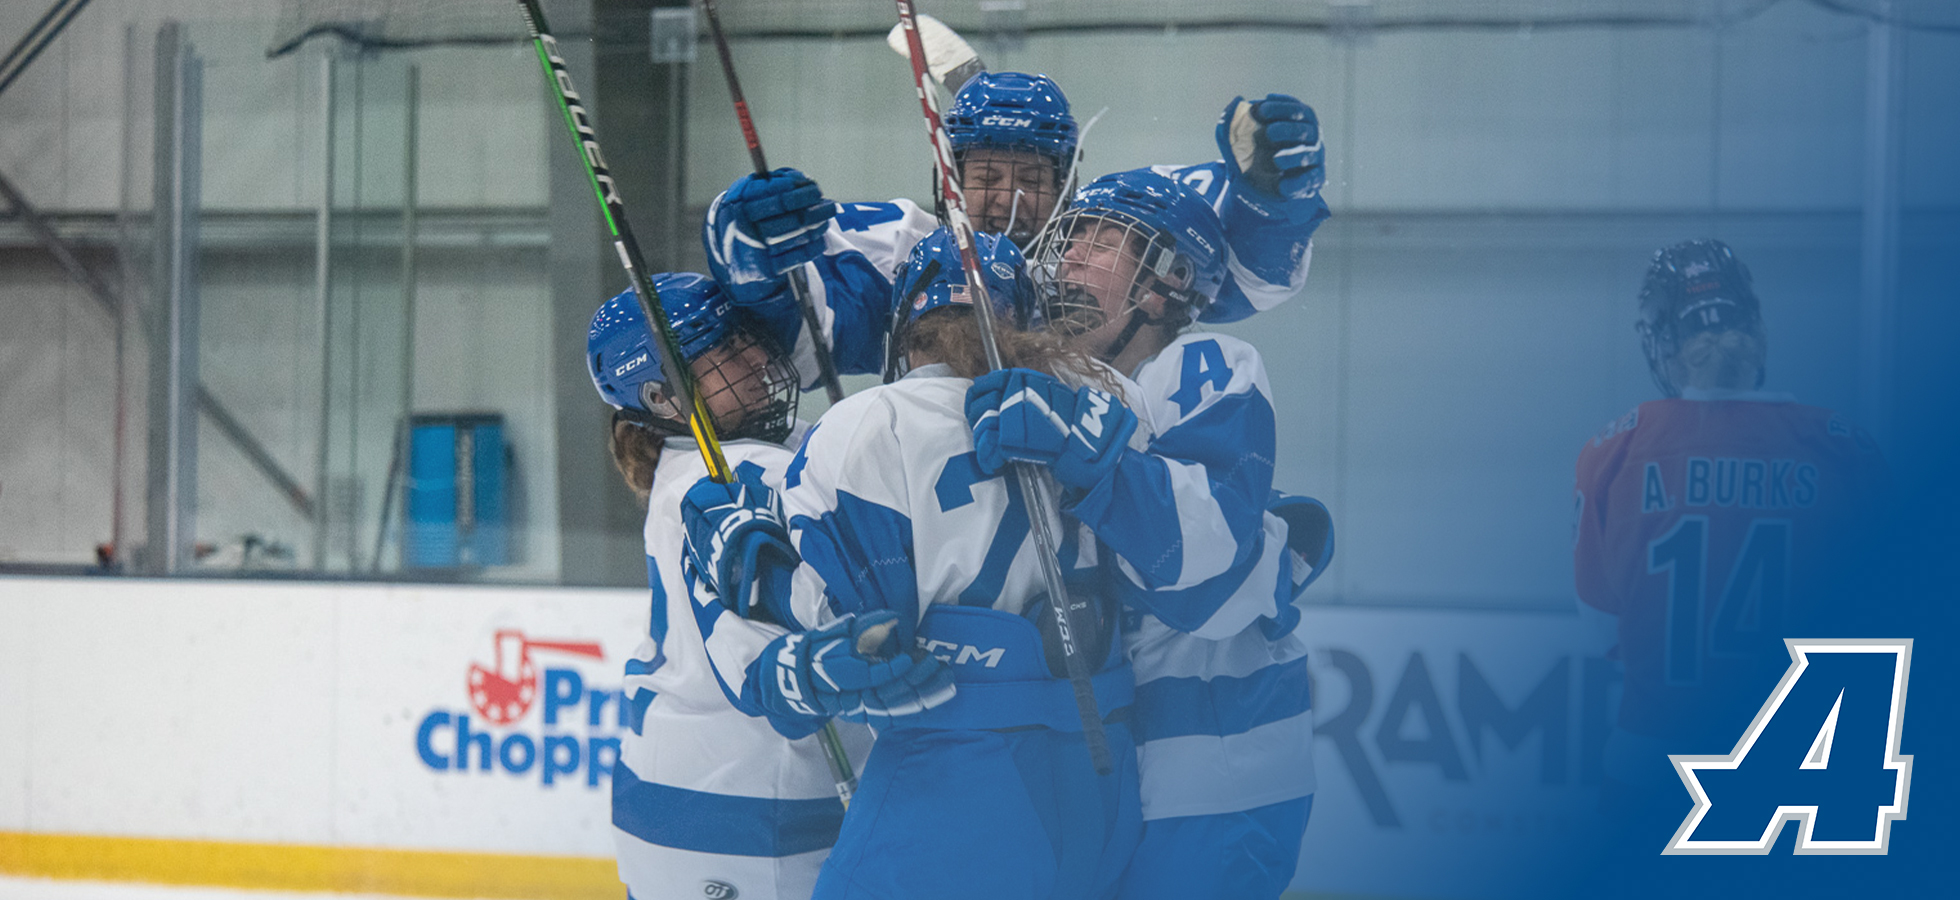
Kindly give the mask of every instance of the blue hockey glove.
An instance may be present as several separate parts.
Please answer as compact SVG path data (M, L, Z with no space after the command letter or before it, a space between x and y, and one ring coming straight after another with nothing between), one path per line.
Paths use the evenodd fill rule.
M795 169L782 168L763 176L751 174L738 179L711 209L704 234L710 258L737 284L774 280L780 274L819 257L824 249L823 236L830 219L837 214L837 204L823 198L817 184ZM746 292L735 291L736 302L741 302Z
M735 468L735 479L724 485L703 477L688 491L681 502L685 550L698 577L709 581L707 587L738 615L785 623L789 578L801 560L790 541L789 531L776 493L763 481L761 468L747 462Z
M1237 191L1242 202L1271 217L1279 214L1278 206L1284 202L1315 198L1325 182L1325 152L1317 116L1310 106L1285 94L1270 94L1262 100L1249 101L1237 96L1226 107L1215 130L1216 140L1235 185L1250 189Z
M950 701L955 693L951 670L931 655L907 653L898 615L881 610L845 616L818 630L785 635L771 642L753 665L748 682L756 688L760 705L773 716L798 719L834 717L881 726Z
M1071 388L1050 375L1026 369L1002 369L977 378L967 393L965 412L973 431L978 463L989 474L1002 470L1009 461L1025 461L1048 465L1062 484L1087 491L1112 473L1138 424L1135 414L1108 393L1088 387Z

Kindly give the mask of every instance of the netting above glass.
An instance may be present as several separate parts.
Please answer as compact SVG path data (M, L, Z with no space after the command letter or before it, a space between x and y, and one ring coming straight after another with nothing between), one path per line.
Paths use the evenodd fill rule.
M1714 26L1744 21L1780 5L1812 6L1854 18L1894 22L1909 28L1960 31L1960 4L1947 0L1208 0L950 0L920 4L919 9L965 32L1026 34L1116 30L1237 27L1335 31L1353 29L1407 30L1411 29ZM526 36L515 4L498 0L283 0L279 30L267 52L280 56L315 35L332 34L374 48L516 41ZM743 0L724 4L719 11L731 36L877 36L896 22L895 6L874 0Z

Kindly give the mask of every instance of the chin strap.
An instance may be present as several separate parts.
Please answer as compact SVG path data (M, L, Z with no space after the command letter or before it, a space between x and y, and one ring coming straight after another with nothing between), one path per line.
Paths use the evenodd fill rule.
M1129 321L1103 354L1108 359L1112 361L1122 353L1145 325L1181 329L1194 322L1193 306L1188 300L1180 296L1183 292L1170 287L1167 283L1153 277L1146 291L1165 298L1164 316L1154 317L1145 312L1140 305L1134 308Z
M619 423L626 422L651 432L664 439L677 436L692 437L691 430L686 422L680 422L660 417L646 411L637 409L614 408L610 426L616 428Z

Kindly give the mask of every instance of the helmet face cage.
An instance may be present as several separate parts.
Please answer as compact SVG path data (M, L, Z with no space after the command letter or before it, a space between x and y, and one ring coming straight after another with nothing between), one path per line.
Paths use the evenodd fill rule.
M968 153L957 153L962 191L975 228L982 232L1005 234L1018 241L1027 241L1051 218L1061 195L1061 182L1065 168L1046 157L1025 151L1011 151L993 147L975 147Z
M1159 322L1179 326L1189 323L1192 312L1205 298L1184 286L1192 282L1192 262L1177 252L1175 241L1162 231L1127 214L1110 210L1073 208L1063 213L1035 245L1031 269L1041 310L1049 329L1066 339L1075 338L1137 313L1153 293L1169 300Z
M718 435L723 440L756 439L780 444L791 432L800 397L800 380L796 371L766 336L745 325L730 329L723 340L694 357L689 363L696 389L713 417ZM626 416L663 432L689 434L689 410L682 409L663 381L644 384L642 402L649 412L640 416Z

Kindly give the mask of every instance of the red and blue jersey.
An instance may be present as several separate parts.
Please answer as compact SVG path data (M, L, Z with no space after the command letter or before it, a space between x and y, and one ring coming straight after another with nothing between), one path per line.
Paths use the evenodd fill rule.
M1779 672L1786 661L1781 639L1803 636L1836 601L1867 523L1885 490L1886 467L1871 437L1830 410L1796 403L1784 395L1749 392L1695 394L1687 398L1650 401L1609 424L1582 449L1577 465L1575 493L1575 573L1578 596L1588 605L1618 617L1618 651L1626 671L1619 725L1629 732L1656 737L1687 737L1717 717L1733 692L1751 688L1766 667Z

